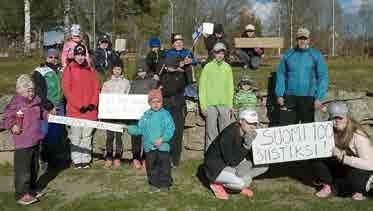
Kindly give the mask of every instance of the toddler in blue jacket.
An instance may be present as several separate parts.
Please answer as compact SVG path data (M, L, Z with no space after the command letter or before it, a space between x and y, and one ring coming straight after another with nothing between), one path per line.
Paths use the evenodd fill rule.
M150 187L150 192L168 191L172 184L170 154L170 142L175 130L175 126L172 117L168 111L163 108L163 100L161 92L159 89L152 89L148 95L148 101L151 108L147 110L139 121L137 125L128 126L128 133L131 135L143 135L147 176Z

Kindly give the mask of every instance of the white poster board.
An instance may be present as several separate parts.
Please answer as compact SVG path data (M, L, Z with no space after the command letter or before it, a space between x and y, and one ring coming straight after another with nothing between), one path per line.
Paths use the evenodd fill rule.
M150 108L148 101L148 95L137 95L115 94L106 94L102 93L99 97L98 118L101 119L139 119L142 117L144 112Z
M123 129L128 127L126 125L116 124L103 122L95 121L88 120L61 116L49 115L48 120L49 123L54 123L67 125L79 127L92 128L107 130L118 132L123 132Z
M252 145L253 156L253 160L256 165L262 164L277 163L292 161L303 160L328 157L332 156L332 150L334 146L333 124L330 122L319 122L286 126L261 129L257 130L257 136Z
M212 23L203 23L202 26L202 32L206 34L212 35L214 31L214 24Z
M115 50L119 52L125 51L126 49L126 39L116 39L115 42Z

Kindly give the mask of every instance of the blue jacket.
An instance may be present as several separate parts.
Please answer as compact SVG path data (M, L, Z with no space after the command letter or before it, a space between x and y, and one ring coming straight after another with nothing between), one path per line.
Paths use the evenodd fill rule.
M158 149L154 145L155 140L162 138L163 141L159 149L160 151L164 151L169 152L170 150L170 145L169 143L174 134L175 128L174 122L169 112L163 108L157 112L150 109L145 112L143 116L139 121L137 126L135 125L128 126L128 133L131 135L142 135L144 140L144 148L145 152L153 151Z
M165 58L174 57L180 57L184 59L184 58L188 57L192 59L192 65L197 65L198 62L197 61L194 57L192 53L192 52L185 48L181 49L183 50L178 51L174 48L170 48L172 49L167 50L164 55Z
M276 78L276 87L275 92L277 96L291 95L300 96L314 96L316 100L323 100L327 94L328 86L328 72L326 64L322 54L318 51L312 48L308 48L306 49L291 49L286 52L281 60L277 70Z

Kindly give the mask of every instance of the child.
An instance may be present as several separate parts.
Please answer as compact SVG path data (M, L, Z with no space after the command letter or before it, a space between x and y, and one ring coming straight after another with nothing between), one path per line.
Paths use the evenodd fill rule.
M168 191L172 183L170 156L170 141L174 134L175 126L172 118L169 112L162 108L163 100L161 92L159 89L152 89L148 95L148 99L151 109L147 110L139 121L137 126L132 125L128 127L128 133L131 135L142 135L144 139L144 147L146 163L146 169L151 192Z
M4 114L2 127L10 130L15 147L14 160L15 184L15 194L17 202L22 205L28 205L38 201L37 198L41 196L40 192L38 192L37 181L39 165L39 144L43 137L41 126L41 118L47 119L47 113L41 106L41 100L35 93L34 85L30 76L26 74L22 74L17 80L16 85L16 94L7 106Z
M234 109L236 113L240 113L239 112L247 109L254 110L256 109L257 101L256 90L258 89L254 86L254 82L247 76L241 76L238 86L238 91L235 93L233 103L234 105Z
M84 45L79 44L74 47L74 60L69 63L64 69L62 77L62 84L67 103L66 107L67 117L69 117L90 120L94 121L97 120L97 108L99 95L100 85L96 77L96 71L91 67L89 65L86 57L87 53ZM75 169L85 169L90 168L90 164L92 157L91 153L92 151L92 138L93 130L92 128L71 126L69 130L69 138L71 142L71 158Z
M105 167L111 167L113 163L113 157L114 159L114 167L117 168L121 166L120 160L122 156L123 148L122 137L122 133L118 132L115 132L107 130L106 150ZM128 94L130 90L130 84L128 80L123 77L123 72L122 70L123 66L121 62L113 63L113 68L111 72L111 79L103 84L102 93ZM115 137L115 154L113 149L114 141L114 135Z

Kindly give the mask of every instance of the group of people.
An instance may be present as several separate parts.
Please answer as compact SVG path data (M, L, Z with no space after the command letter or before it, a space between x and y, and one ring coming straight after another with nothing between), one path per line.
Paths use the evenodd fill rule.
M159 38L149 39L150 50L145 60L138 61L138 70L136 79L130 82L123 75L124 71L123 66L119 59L107 59L116 55L111 49L108 37L101 38L94 66L89 56L87 47L81 42L78 25L73 25L71 32L72 37L65 45L61 55L62 66L58 65L59 51L50 48L46 54L46 62L37 68L30 74L22 74L16 81L16 94L7 106L1 126L10 130L16 148L14 158L16 200L20 204L26 205L36 202L43 192L37 186L40 143L42 161L47 161L50 140L59 140L65 128L59 125L46 122L49 114L58 115L90 120L97 120L99 93L138 94L147 94L150 107L139 120L125 120L128 125L127 131L132 137L133 165L136 169L145 167L151 192L168 191L173 183L172 168L179 166L181 153L186 110L184 94L185 87L193 82L193 66L198 64L191 51L184 47L184 40L182 34L173 34L171 40L172 48L163 51ZM260 125L256 108L257 102L255 82L246 76L242 76L235 91L232 68L226 60L229 49L226 42L222 42L222 26L216 23L215 34L209 37L209 62L204 66L198 81L198 91L201 113L206 120L206 133L202 169L215 196L220 199L229 199L229 192L238 192L247 197L251 197L255 194L249 187L254 178L268 171L269 166L258 166L253 163L251 147L257 135L256 130ZM314 169L315 180L321 189L315 195L321 198L334 194L352 196L353 199L360 200L373 188L373 146L369 136L358 123L351 118L345 104L336 101L328 106L330 117L334 124L335 146L332 158L308 160ZM323 101L326 95L328 86L328 72L322 53L309 47L310 33L306 28L300 28L296 35L296 47L287 51L281 59L277 72L275 93L277 97L279 120L277 126L313 122L315 109L324 109ZM89 169L92 161L91 153L93 129L71 126L67 129L71 145L71 160L74 169ZM120 167L123 150L122 133L107 131L106 137L105 168ZM96 70L109 72L108 80L101 86L96 77ZM251 26L246 31L249 37L253 30ZM264 53L262 49L254 49L256 54ZM106 120L115 123L119 120Z

